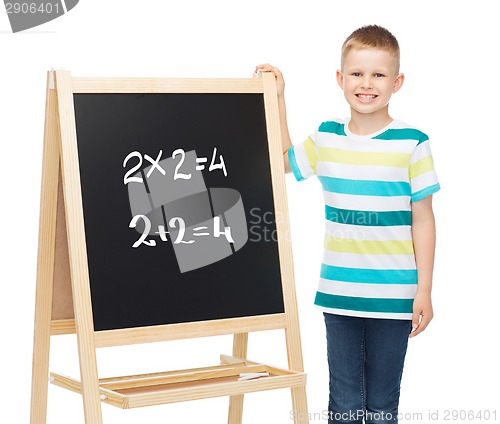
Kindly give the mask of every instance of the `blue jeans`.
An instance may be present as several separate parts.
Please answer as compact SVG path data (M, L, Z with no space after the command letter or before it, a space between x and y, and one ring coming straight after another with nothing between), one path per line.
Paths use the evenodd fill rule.
M376 319L344 316L325 313L328 358L330 378L329 383L329 424L343 423L360 424L364 422L372 424L397 423L400 386L409 335L411 330L411 320Z

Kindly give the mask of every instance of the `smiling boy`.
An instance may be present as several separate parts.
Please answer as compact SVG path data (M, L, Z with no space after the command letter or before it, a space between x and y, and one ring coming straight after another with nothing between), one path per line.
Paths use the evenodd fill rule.
M386 29L376 25L358 28L343 42L340 67L335 76L350 107L350 118L326 121L302 143L292 146L287 126L283 74L269 64L256 66L258 71L276 73L285 168L301 181L315 174L322 185L325 203L325 233L324 252L315 304L324 312L327 342L327 354L330 374L329 423L397 423L400 387L408 339L424 331L433 316L431 292L435 244L435 228L431 195L440 189L433 163L427 135L416 128L389 116L389 100L403 85L404 75L399 72L399 46L395 37Z

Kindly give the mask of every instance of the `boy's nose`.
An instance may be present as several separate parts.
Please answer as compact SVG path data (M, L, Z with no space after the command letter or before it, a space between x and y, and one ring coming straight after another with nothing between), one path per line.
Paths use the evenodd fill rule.
M363 79L362 84L362 88L372 88L373 86L371 79L371 77L367 76Z

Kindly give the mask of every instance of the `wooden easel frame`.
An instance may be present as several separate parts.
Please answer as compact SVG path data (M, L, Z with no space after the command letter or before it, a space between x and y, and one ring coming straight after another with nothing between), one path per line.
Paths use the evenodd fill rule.
M101 401L125 408L219 396L230 396L228 424L242 423L243 393L286 387L291 387L295 423L308 423L305 384L290 241L281 235L288 234L289 227L275 77L266 73L259 78L237 79L143 79L73 78L68 71L48 71L42 176L35 318L31 412L31 424L46 424L50 345L50 337L54 335L77 333L81 383L52 373L51 382L82 394L86 424L102 424ZM264 97L275 208L281 219L276 221L285 311L280 314L94 332L79 172L73 93L135 93L261 93ZM201 369L99 380L96 359L96 348L102 347L219 335L234 334L232 357L221 355L222 366ZM289 370L282 370L246 360L249 332L283 328L285 332ZM248 381L236 381L239 373L247 370L269 371L270 377ZM138 387L169 387L163 394L152 396ZM201 389L193 384L209 379L211 384Z

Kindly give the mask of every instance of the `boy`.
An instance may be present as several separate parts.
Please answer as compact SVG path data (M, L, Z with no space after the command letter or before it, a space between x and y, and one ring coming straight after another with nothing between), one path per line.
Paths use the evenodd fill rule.
M425 329L432 318L431 290L435 243L435 227L432 206L432 194L440 189L434 169L428 138L423 132L389 116L388 101L403 85L404 75L399 72L399 46L395 37L386 29L375 25L358 28L345 41L342 47L341 68L336 74L337 81L350 107L350 119L326 121L303 143L292 146L287 126L283 76L279 70L267 64L257 66L257 71L275 73L277 82L285 166L286 172L293 172L298 181L316 174L322 185L325 202L325 232L324 255L315 303L324 313L327 338L327 354L330 374L329 423L397 423L400 386L408 337L414 337Z

